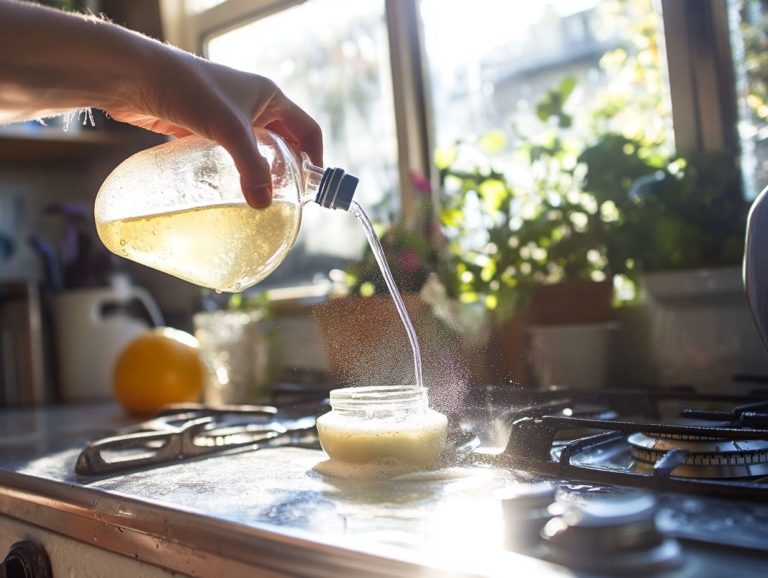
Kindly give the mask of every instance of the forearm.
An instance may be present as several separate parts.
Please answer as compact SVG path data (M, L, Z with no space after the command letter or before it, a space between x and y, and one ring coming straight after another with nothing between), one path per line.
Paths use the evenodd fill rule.
M114 119L154 131L179 137L195 133L218 142L230 153L239 172L245 198L256 208L270 204L272 183L268 163L259 153L253 132L255 126L277 131L296 150L307 152L315 164L322 165L322 134L319 126L309 115L284 95L271 80L208 61L108 22L8 0L0 0L0 123L38 118L86 107L95 107L108 112Z
M43 117L83 107L93 107L108 110L118 102L124 103L138 97L136 88L154 53L163 49L161 44L138 34L94 17L70 14L51 9L5 0L0 0L0 123Z

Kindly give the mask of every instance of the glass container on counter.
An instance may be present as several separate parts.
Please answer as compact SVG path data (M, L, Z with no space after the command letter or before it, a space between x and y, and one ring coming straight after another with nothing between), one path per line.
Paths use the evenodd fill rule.
M447 417L428 407L427 388L412 385L397 386L378 386L350 387L332 390L330 394L331 411L321 416L316 422L321 446L333 460L349 463L367 463L385 459L393 459L412 466L427 467L435 464L442 452L446 441Z

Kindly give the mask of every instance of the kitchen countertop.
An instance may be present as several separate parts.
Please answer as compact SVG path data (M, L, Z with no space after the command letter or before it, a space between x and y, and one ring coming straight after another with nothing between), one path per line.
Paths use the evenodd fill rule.
M256 567L273 575L358 576L506 575L512 567L524 575L573 576L570 571L502 549L504 532L500 501L525 483L524 477L513 472L485 467L451 469L440 476L417 474L386 481L348 480L323 476L312 468L327 458L322 451L302 448L273 448L236 452L118 475L97 478L78 476L73 467L84 444L132 423L111 403L0 411L0 513L68 535L78 540L178 572L197 576L252 575Z
M327 458L321 450L293 447L243 450L115 475L81 476L74 471L79 453L88 441L99 439L133 422L111 403L0 411L0 530L4 519L43 529L111 555L118 554L158 569L201 578L268 576L361 577L505 576L594 577L588 573L568 569L505 549L507 532L501 501L519 494L537 480L521 470L485 465L485 459L433 473L411 474L387 480L352 480L323 476L313 468ZM724 568L738 568L739 577L765 577L765 562L761 554L705 546L692 549L683 566L662 574L664 578L720 577ZM606 490L573 482L567 489L584 492ZM115 577L139 575L115 570Z
M24 446L31 452L42 454L49 452L72 441L80 442L131 424L138 420L127 417L119 407L112 403L103 403L73 404L0 409L0 459L5 461L15 454L23 454Z

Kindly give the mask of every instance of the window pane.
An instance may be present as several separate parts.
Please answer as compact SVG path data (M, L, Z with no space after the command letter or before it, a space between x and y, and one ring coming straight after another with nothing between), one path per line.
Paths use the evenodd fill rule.
M533 139L558 119L547 118L548 108L554 113L559 97L567 99L563 111L569 115L568 125L559 127L568 138L586 141L598 130L614 130L632 138L641 138L671 146L671 110L658 47L660 19L649 0L554 0L522 3L505 0L476 0L470 3L446 3L440 0L421 0L421 12L431 76L437 147L441 148L459 141L475 141L484 146L485 155L509 162L508 153L520 139Z
M764 0L731 0L730 4L732 49L737 80L737 93L739 101L739 130L745 191L747 198L752 199L763 187L768 186L768 2Z
M484 298L488 308L507 306L511 315L525 287L568 281L601 281L636 271L635 252L626 251L624 238L612 235L625 215L635 210L638 187L656 183L661 163L674 152L670 100L661 51L661 19L650 0L552 0L526 3L503 0L478 0L468 3L421 0L421 15L431 80L436 147L435 160L442 178L440 219L450 255L457 258L449 289L469 301Z
M204 12L213 8L225 2L227 0L186 0L186 7L188 12L195 13L199 13Z
M287 95L316 119L323 129L325 162L329 166L338 166L361 178L356 198L367 210L376 205L387 214L395 209L391 205L397 197L396 141L388 49L383 0L310 0L302 4L211 37L207 44L207 54L212 60L268 77L275 81ZM295 248L278 270L261 286L311 281L313 275L325 275L331 268L343 266L346 261L360 256L365 242L356 220L350 215L337 211L330 212L310 204L305 209L303 225ZM372 208L373 218L383 218Z

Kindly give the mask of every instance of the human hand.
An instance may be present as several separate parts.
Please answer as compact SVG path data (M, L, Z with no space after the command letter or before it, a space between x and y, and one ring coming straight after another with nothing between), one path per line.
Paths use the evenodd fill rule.
M214 63L164 45L161 58L153 58L151 65L131 95L106 107L107 112L115 119L157 132L180 137L195 133L218 142L229 152L240 175L242 191L249 205L259 208L269 205L272 193L271 176L267 162L258 151L252 127L266 128L280 135L293 150L306 152L314 164L323 166L322 134L319 125L304 111L284 95L271 80Z
M29 3L0 0L0 123L45 117L91 106L107 111L113 118L158 132L178 136L194 133L218 142L230 153L240 174L243 193L248 203L255 207L264 207L271 202L271 177L267 164L258 151L252 127L266 128L281 135L293 149L307 153L315 164L322 165L322 135L319 126L309 115L286 97L271 80L216 64L124 28L89 16L71 14Z

